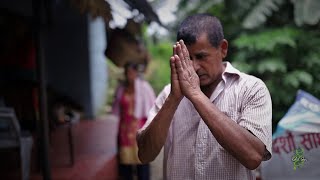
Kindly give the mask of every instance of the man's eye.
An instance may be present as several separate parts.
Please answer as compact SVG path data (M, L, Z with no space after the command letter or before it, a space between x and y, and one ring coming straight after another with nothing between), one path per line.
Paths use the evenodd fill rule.
M199 59L200 60L204 58L206 56L202 55L196 55L196 59Z

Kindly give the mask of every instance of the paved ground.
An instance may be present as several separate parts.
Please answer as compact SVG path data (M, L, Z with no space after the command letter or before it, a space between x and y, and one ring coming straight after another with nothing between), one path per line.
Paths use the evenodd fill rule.
M106 116L95 120L81 120L72 127L74 143L75 161L73 166L70 165L70 160L67 136L67 128L58 128L53 131L50 138L51 140L49 152L51 165L51 176L53 180L71 180L75 179L80 180L117 180L117 174L116 147L117 126L117 122L114 121ZM0 170L0 179L16 180L20 179L19 156L18 151L13 151L8 154L8 157L4 157L0 154L2 166L4 161L6 165L13 164L6 169L4 171ZM31 174L30 179L35 180L42 179L39 166L37 162L37 153L34 145L31 166Z
M82 120L75 124L72 129L73 130L75 150L75 162L73 166L70 165L69 153L66 128L59 128L52 132L51 137L50 151L51 169L52 180L116 180L118 175L117 169L116 150L116 141L118 125L117 124L118 122L110 116L104 116L93 120ZM0 156L0 179L16 180L20 179L19 156L18 151L11 151L8 153L1 153ZM162 152L155 161L151 163L151 180L162 180ZM37 163L36 148L33 148L31 175L30 180L40 180L42 177Z

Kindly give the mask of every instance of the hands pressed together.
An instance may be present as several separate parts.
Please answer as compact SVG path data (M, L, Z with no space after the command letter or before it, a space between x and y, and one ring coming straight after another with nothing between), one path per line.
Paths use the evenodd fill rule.
M180 100L185 96L189 99L193 96L201 92L199 78L195 70L193 65L193 61L190 60L190 56L187 48L182 39L174 45L173 46L173 54L170 59L171 75L171 95L179 100Z

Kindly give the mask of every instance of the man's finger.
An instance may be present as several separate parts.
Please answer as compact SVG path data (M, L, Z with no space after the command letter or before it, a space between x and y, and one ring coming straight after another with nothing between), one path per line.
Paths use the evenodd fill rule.
M180 43L177 45L177 54L179 57L179 59L181 63L181 68L185 69L186 67L185 57L184 56L182 51L182 47Z
M175 67L176 69L175 64L175 58L172 56L171 55L170 62L171 72L172 74L177 71L176 70Z
M190 56L187 48L183 40L179 40L181 41L179 42L181 46L184 58L185 58L185 61L187 65L190 65Z
M178 55L174 55L174 59L175 65L176 68L175 68L178 75L183 72L183 69L181 60L179 56Z

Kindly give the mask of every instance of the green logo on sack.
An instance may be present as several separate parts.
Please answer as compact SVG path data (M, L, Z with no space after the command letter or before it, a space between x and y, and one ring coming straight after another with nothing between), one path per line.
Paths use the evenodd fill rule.
M303 149L299 147L299 148L296 149L294 153L294 155L291 160L292 160L294 166L293 169L296 170L296 169L301 167L303 166L305 161L307 161L307 160L304 156L304 151Z

